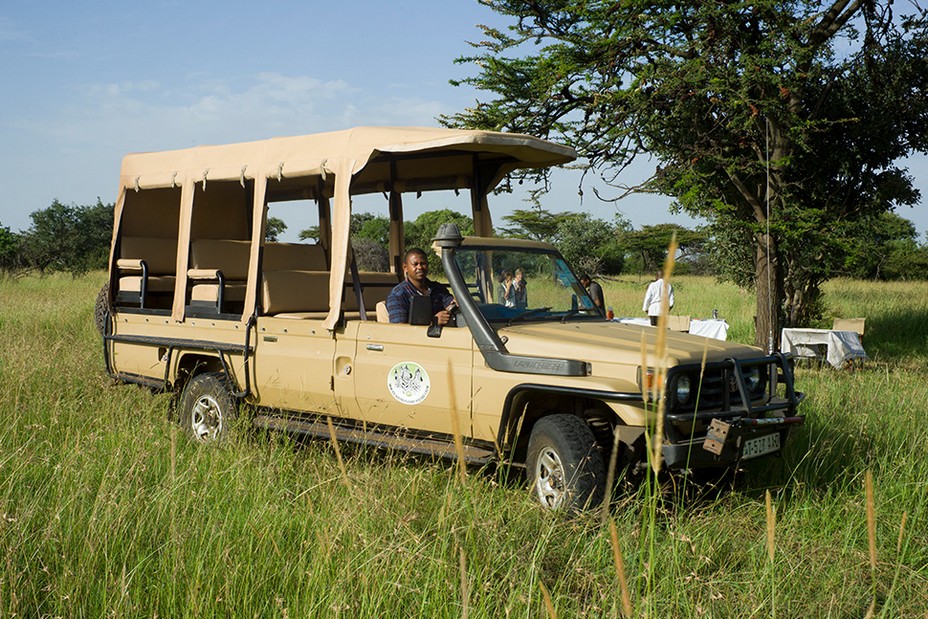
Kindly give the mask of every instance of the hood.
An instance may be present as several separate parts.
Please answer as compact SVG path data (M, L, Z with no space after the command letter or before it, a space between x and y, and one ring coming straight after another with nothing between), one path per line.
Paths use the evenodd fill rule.
M615 322L566 322L553 321L520 324L498 329L499 337L507 337L506 348L510 353L543 357L570 358L594 363L599 362L639 366L642 362L642 342L647 355L647 366L657 366L655 352L657 328L622 324ZM701 363L705 354L707 362L720 361L730 358L751 358L765 355L762 350L751 346L676 332L668 330L666 338L669 365Z

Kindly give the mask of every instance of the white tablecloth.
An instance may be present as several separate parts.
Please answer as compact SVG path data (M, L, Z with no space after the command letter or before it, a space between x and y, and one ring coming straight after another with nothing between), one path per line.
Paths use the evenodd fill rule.
M689 334L721 340L727 340L727 332L729 327L726 321L721 319L709 319L703 320L691 319ZM630 324L644 326L650 326L650 322L648 318L627 317L621 317L613 319L623 324Z
M720 340L727 340L727 333L729 326L725 320L721 319L708 319L704 320L692 319L690 325L689 334Z
M783 328L781 336L781 350L785 353L792 353L798 357L817 358L825 358L832 367L840 368L848 361L855 359L864 359L868 358L857 333L850 331L839 331L824 329L792 328Z

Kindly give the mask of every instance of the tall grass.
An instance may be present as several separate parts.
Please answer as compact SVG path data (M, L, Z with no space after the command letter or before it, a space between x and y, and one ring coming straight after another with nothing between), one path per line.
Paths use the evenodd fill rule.
M628 608L650 617L769 617L847 617L864 617L871 605L877 617L921 617L928 611L928 428L927 286L834 281L826 288L834 315L867 317L865 345L872 360L856 373L803 365L798 371L798 387L807 393L807 424L794 433L783 457L759 461L735 478L732 491L661 502L654 514L645 509L647 486L617 495L610 518L617 543L596 514L570 520L541 511L514 474L473 472L462 479L451 465L359 448L342 448L344 475L329 441L299 445L282 436L247 433L216 450L192 445L167 416L168 398L134 386L112 384L103 372L101 348L90 317L101 274L84 278L55 277L0 281L0 530L0 616L317 617L620 617ZM752 342L753 297L707 279L676 277L677 312L705 318L715 307L730 322L732 339ZM639 315L645 281L604 282L608 302L619 315ZM629 599L623 600L615 550L619 548ZM868 472L872 475L872 499L865 488Z

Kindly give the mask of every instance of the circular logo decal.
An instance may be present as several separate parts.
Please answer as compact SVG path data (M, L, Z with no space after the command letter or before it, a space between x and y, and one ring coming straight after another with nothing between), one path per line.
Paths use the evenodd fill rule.
M395 365L389 372L387 378L387 387L393 397L403 404L412 405L420 403L427 397L430 389L430 383L428 375L425 369L415 362L403 362Z

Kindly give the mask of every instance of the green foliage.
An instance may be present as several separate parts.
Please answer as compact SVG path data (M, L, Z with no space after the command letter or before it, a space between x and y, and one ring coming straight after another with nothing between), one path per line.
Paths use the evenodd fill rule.
M12 232L8 227L0 226L0 270L7 271L13 270L18 265L20 242L20 235Z
M639 273L652 273L663 265L667 254L667 250L672 238L676 238L680 254L676 259L682 262L698 258L705 250L708 239L706 233L701 230L690 230L677 224L644 225L640 230L630 230L620 234L620 242L625 249L636 258L636 264Z
M428 252L434 237L441 225L445 223L455 223L463 236L474 235L474 227L472 219L468 216L449 209L441 209L422 213L412 222L408 221L404 222L405 244L407 249L416 247L421 248Z
M895 18L887 1L869 3L769 0L748 4L707 2L672 6L637 0L626 2L589 2L486 0L485 4L513 21L507 32L485 27L476 55L458 60L476 66L476 75L460 81L487 93L490 98L443 120L446 124L528 133L569 143L609 182L640 153L646 152L662 161L657 173L639 189L670 194L685 210L754 245L748 255L726 254L747 260L760 306L773 303L790 321L804 318L805 304L839 263L829 233L849 234L863 218L917 199L910 175L893 163L913 151L928 151L928 13L913 4L914 18ZM758 339L777 327L777 313L759 315ZM743 269L727 264L724 272Z
M866 231L849 239L844 251L844 270L851 276L863 279L884 279L888 280L909 279L928 279L928 245L920 245L915 227L911 222L894 213L886 212L873 217L861 228Z
M568 212L552 213L543 209L517 210L502 218L510 225L499 229L503 236L545 241L553 243L575 269L592 273L618 274L622 272L625 256L625 250L618 240L619 233L629 229L630 224L618 215L613 223L592 217L587 213L572 213Z
M510 225L499 229L501 235L506 236L551 242L555 242L558 237L558 227L565 219L570 217L571 213L553 213L540 209L517 209L502 218Z
M351 218L350 231L352 238L359 238L368 239L384 247L388 246L389 242L390 220L385 216L365 212L361 213L353 213Z
M298 234L298 239L301 241L318 241L319 237L319 226L311 226L311 227L300 231Z
M113 204L103 204L99 199L95 205L65 205L56 200L47 208L31 213L32 226L21 235L21 260L25 267L37 269L41 273L62 271L78 275L94 269L106 268L113 225Z
M280 218L271 216L267 218L265 225L265 242L276 242L279 240L279 236L287 229L287 224Z

